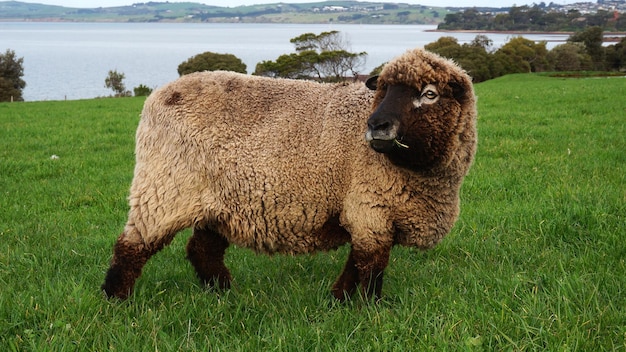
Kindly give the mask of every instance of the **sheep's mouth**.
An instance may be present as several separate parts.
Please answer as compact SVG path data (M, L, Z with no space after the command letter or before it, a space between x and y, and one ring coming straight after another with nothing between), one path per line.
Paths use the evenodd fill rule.
M391 152L394 148L405 149L409 149L408 145L404 144L396 138L392 139L371 139L369 142L371 148L380 153L387 153Z
M398 135L398 128L397 124L381 124L378 129L370 125L366 133L365 138L370 145L371 148L380 153L388 153L397 148L403 150L409 149L408 145L402 142L403 137Z
M380 153L387 153L392 151L394 147L394 140L392 139L388 140L378 139L373 139L369 141L369 143L371 148Z

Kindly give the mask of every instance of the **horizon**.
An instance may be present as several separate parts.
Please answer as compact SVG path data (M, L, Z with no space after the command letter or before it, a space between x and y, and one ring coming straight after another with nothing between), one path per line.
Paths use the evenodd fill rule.
M401 0L399 1L359 1L364 2L398 3L405 4L438 7L505 7L531 5L536 3L536 1L528 0L517 1L513 0L499 1L497 6L493 6L493 0ZM109 7L130 6L136 3L143 3L146 1L120 0L103 0L90 2L88 3L83 0L21 0L20 2L27 3L60 6L74 8L90 8ZM189 2L204 4L209 6L230 7L272 4L276 4L281 2L294 4L299 3L311 3L317 1L311 0L272 1L254 0L212 0L164 1L158 1L159 2L168 2L172 3ZM549 2L559 5L567 5L585 1L573 0L556 0ZM597 3L597 1L587 1L589 3ZM331 2L333 1L327 0L324 2ZM519 2L526 2L521 4Z

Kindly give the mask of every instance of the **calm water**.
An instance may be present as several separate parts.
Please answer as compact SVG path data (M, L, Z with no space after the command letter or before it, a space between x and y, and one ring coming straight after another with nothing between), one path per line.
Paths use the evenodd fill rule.
M477 34L467 33L447 33L425 32L434 26L400 25L341 25L255 24L214 24L95 23L0 23L0 50L13 49L17 56L24 58L24 79L28 85L23 92L26 101L46 100L79 99L110 95L112 91L104 87L104 81L110 69L125 73L125 82L128 90L141 84L155 88L178 77L177 68L180 63L199 53L207 51L233 54L246 63L249 72L253 72L257 63L266 60L275 60L279 55L294 52L290 39L306 32L320 33L324 31L337 30L345 34L354 52L366 51L368 55L366 64L361 72L368 73L375 67L410 48L421 47L436 40L443 35L453 35L462 43L472 41ZM548 40L549 48L559 41L567 40L567 35L532 35L524 37L534 40ZM488 34L497 48L511 38L506 34Z

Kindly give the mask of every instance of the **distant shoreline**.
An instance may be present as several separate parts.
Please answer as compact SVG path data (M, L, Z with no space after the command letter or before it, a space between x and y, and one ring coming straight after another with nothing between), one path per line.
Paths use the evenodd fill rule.
M202 24L221 23L243 23L248 24L252 23L265 24L329 24L326 22L319 22L315 23L303 22L265 22L261 21L257 22L233 22L225 21L203 22L167 20L162 20L157 22L151 21L120 21L112 20L90 21L82 21L70 20L59 18L16 19L6 19L0 19L0 23L91 23L119 23L123 24L130 23L198 23ZM451 30L429 29L424 32L454 33L498 34L525 35L525 34L540 35L571 35L577 32L572 31L524 31L506 30L502 31L494 30ZM626 32L604 32L604 42L619 42L626 36ZM405 24L381 23L372 25L407 25ZM563 40L545 40L549 42L559 42ZM437 25L435 24L414 24L417 25ZM354 23L335 23L349 25Z
M487 34L494 33L503 34L522 35L526 34L541 35L571 35L577 32L569 31L514 31L508 30L504 31L486 30L444 30L434 29L432 30L425 30L425 32L457 33L466 33ZM618 42L622 40L622 38L626 36L626 32L604 32L604 42Z

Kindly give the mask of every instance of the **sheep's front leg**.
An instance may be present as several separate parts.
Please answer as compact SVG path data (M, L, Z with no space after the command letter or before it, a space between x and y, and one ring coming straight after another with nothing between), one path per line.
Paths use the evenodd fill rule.
M331 291L335 298L342 302L352 296L356 290L358 286L359 282L359 273L355 265L354 255L354 251L351 250L348 257L347 261L341 274L334 284Z
M162 247L148 247L142 240L131 240L132 236L128 236L127 232L123 232L119 237L114 247L113 257L104 282L101 288L109 298L116 297L122 299L126 299L132 292L136 280L141 274L142 269L149 258L157 252Z
M228 241L218 233L208 229L198 228L194 228L193 234L187 245L187 257L194 267L198 276L204 284L221 289L226 289L230 288L231 275L224 263L224 255L226 250L229 245Z
M376 299L380 299L382 290L384 271L389 261L390 248L385 247L375 250L366 250L353 246L343 271L333 286L332 291L334 297L341 301L353 295L360 283L364 299L368 300L372 298Z
M380 299L383 283L384 271L388 264L391 247L385 247L374 251L356 250L354 254L355 265L359 274L359 280L364 298L368 300L372 298L377 300Z

